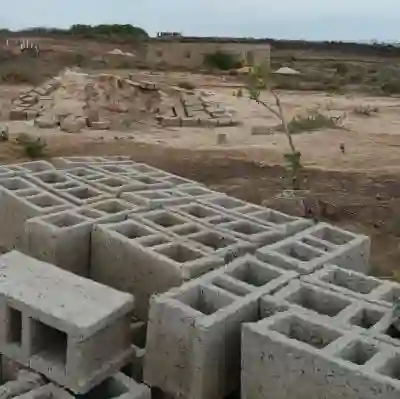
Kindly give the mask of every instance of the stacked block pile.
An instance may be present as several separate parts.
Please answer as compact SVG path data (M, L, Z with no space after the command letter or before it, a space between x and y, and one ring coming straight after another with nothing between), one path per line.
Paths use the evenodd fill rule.
M329 225L287 215L215 192L200 184L124 157L55 158L52 163L38 161L0 167L0 242L8 252L0 257L0 351L2 355L2 390L10 397L58 397L144 399L158 391L169 397L195 399L222 399L238 391L244 399L290 399L397 398L400 393L400 333L391 326L393 304L400 295L400 284L369 276L370 238Z

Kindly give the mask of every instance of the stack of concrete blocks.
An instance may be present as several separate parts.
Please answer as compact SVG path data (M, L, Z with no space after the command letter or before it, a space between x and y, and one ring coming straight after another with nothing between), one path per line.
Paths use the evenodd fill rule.
M142 320L147 320L149 298L152 294L166 291L173 287L223 265L223 259L219 257L203 251L191 243L167 235L130 217L120 223L100 224L94 225L91 241L91 256L90 277L99 282L123 291L134 293L136 299L135 314Z
M131 313L133 308L133 297L62 270L52 265L33 259L16 251L0 256L0 267L2 278L0 282L0 309L3 322L0 327L0 350L2 354L33 370L42 374L50 380L65 387L76 394L85 394L102 383L118 391L124 386L129 391L129 384L125 378L116 372L130 360L133 352L130 340ZM147 389L142 386L143 396L146 391L149 398ZM114 392L116 398L123 392Z
M297 272L284 270L262 262L250 254L237 259L224 268L211 272L198 279L189 282L169 292L152 298L148 322L144 374L144 381L151 386L155 386L176 397L184 397L190 399L212 399L223 398L239 388L240 374L240 336L242 323L258 321L260 317L260 298L266 294L273 293L297 276ZM280 309L273 306L269 308L271 314Z
M54 264L63 269L85 277L89 277L91 260L91 242L93 226L97 224L113 223L124 220L139 208L131 204L118 199L109 199L94 204L30 219L25 222L24 234L19 249L26 254L42 261Z

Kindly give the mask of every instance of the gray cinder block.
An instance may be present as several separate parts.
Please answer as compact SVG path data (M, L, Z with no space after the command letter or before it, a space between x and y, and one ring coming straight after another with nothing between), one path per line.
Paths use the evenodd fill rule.
M54 166L50 163L46 161L41 160L37 161L33 161L16 164L12 165L19 170L21 174L22 173L32 173L46 171L54 171L56 170Z
M131 295L119 292L46 263L31 258L16 251L0 256L0 269L3 277L0 281L0 308L2 323L0 327L0 350L8 357L42 374L61 385L77 393L84 393L111 375L128 361L132 354L129 329L133 300Z
M260 297L278 289L295 276L296 272L284 271L262 263L249 254L236 260L226 267L209 273L167 293L152 297L147 332L144 374L144 381L176 397L213 399L224 397L239 388L240 370L240 333L242 323L258 320L260 316L267 317L284 308L272 299L260 308Z
M53 264L63 269L79 275L87 277L89 275L90 255L90 239L93 224L91 220L72 211L65 211L55 214L30 219L25 222L25 227L21 246L19 249L26 254L39 260Z
M112 156L94 157L88 156L84 157L60 157L52 158L52 162L56 167L60 168L64 168L64 169L89 165L95 165L112 163L115 164L122 164L126 163L130 164L132 162L128 156L123 156L120 155L116 156Z
M10 398L24 396L26 393L41 387L45 383L44 378L40 375L29 370L22 370L22 369L17 372L15 380L9 381L4 384L0 386L0 397L5 399Z
M14 248L20 245L24 230L24 225L25 221L33 217L58 212L72 207L72 204L67 201L37 187L33 184L19 177L4 179L0 179L0 218L1 222L0 233L0 242L7 248Z
M199 248L204 252L223 257L228 253L235 253L238 257L248 252L254 252L257 246L245 240L241 240L225 231L221 231L211 225L207 226L203 224L197 223L191 219L181 214L168 209L159 209L157 210L146 210L136 212L130 216L132 219L149 226L169 236L182 240L189 241L191 245Z
M237 215L245 218L249 220L272 228L284 230L286 236L292 235L313 225L312 221L307 219L291 216L278 211L253 204L219 193L214 193L216 194L200 199L200 202Z
M366 273L369 271L370 240L368 236L354 234L335 227L325 223L318 224L278 243L258 249L257 254L262 260L276 264L282 263L282 267L287 267L296 269L304 273L310 273L321 267L327 263L335 264L341 267Z
M234 236L239 239L252 243L258 247L268 244L274 243L282 239L287 235L282 227L276 226L261 224L247 218L243 217L239 213L230 212L220 207L214 207L207 204L204 200L199 200L198 203L192 201L191 203L168 207L172 211L202 224L209 226L213 226L229 235ZM223 196L226 197L231 201L231 197Z
M50 399L48 398L55 399L74 399L75 397L65 390L54 384L50 383L32 390L15 398L18 399Z
M204 252L186 242L175 240L148 226L142 224L132 219L130 219L117 223L95 225L92 234L91 261L91 278L97 281L120 290L133 293L136 300L135 313L143 320L147 319L149 297L153 294L167 291L172 287L181 285L185 281L198 276L223 265L222 259Z
M397 349L374 340L335 328L329 324L323 322L318 318L301 315L288 311L258 322L244 325L242 331L242 362L241 397L245 399L273 399L283 397L304 399L309 398L322 399L387 398L394 399L399 395L399 368L400 355Z
M133 379L119 372L110 377L100 384L87 394L87 399L97 398L112 399L151 399L151 391L149 387L143 384L139 384Z
M145 206L151 208L157 208L170 205L175 205L187 203L192 201L192 197L181 194L178 190L170 189L161 189L157 190L133 191L125 191L121 194L120 198L133 203L140 206Z

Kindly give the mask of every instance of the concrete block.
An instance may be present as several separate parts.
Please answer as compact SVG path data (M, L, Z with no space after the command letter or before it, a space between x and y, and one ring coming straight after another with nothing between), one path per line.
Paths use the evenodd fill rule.
M81 184L77 187L67 188L58 188L57 192L61 197L65 198L72 203L82 206L88 204L89 204L111 198L111 194L106 193L89 185Z
M73 207L69 202L50 193L40 189L20 177L14 177L16 178L0 179L0 220L2 221L0 231L0 243L7 248L14 248L19 246L24 233L24 224L26 220L36 216L54 213Z
M325 223L320 223L278 243L261 248L257 250L257 255L263 260L267 262L272 259L277 262L282 261L294 268L305 273L310 273L328 263L334 264L344 268L366 273L369 271L370 240L368 236L354 234L335 227Z
M338 292L370 302L375 302L387 306L392 306L394 297L400 297L400 288L398 294L393 296L389 295L389 301L385 300L385 293L398 285L393 281L383 280L354 271L355 270L344 269L334 265L327 265L320 269L309 275L302 276L301 279L314 285Z
M133 307L133 299L131 295L122 293L70 273L52 265L31 258L16 251L0 256L0 267L3 278L0 282L0 311L3 322L0 326L0 350L7 356L29 367L61 385L77 393L84 393L111 375L129 360L132 353L129 336L130 313Z
M78 157L80 156L74 157L60 157L52 158L52 162L56 167L63 168L70 168L83 166L84 167L88 165L94 165L110 163L119 164L127 163L131 163L130 156L115 155L117 156L102 156L96 157L86 156Z
M85 397L85 399L93 399L97 398L112 399L151 399L151 391L149 387L143 384L139 384L133 379L119 372L115 374L90 391Z
M183 184L178 187L178 191L184 195L188 195L192 197L193 197L194 200L198 199L205 198L211 195L216 195L214 194L218 193L205 187L201 185L195 184Z
M233 213L257 223L266 225L267 227L284 229L286 235L292 235L313 225L313 221L306 219L287 215L281 212L260 206L246 202L236 198L230 197L224 194L216 193L206 198L202 198L200 202L217 208L224 211Z
M64 389L54 384L50 383L37 388L36 388L15 398L19 399L72 399L76 398Z
M149 297L153 294L167 291L172 287L181 285L185 281L198 276L223 265L223 259L205 253L185 242L173 239L150 227L130 219L119 223L102 225L95 225L92 234L91 263L91 278L97 281L123 291L134 293L136 302L135 313L143 320L147 319Z
M286 234L282 228L276 227L270 227L242 217L238 214L225 211L216 207L206 205L202 199L197 202L192 202L176 206L168 206L169 209L186 217L208 226L213 226L224 233L244 241L250 242L257 246L260 246L273 243L284 238Z
M296 275L296 273L283 271L257 261L254 257L248 256L236 260L226 267L209 273L167 293L152 297L147 332L144 379L148 384L159 388L175 397L196 398L218 398L225 397L239 388L240 372L240 334L242 323L258 320L261 314L266 317L284 309L272 299L269 303L263 302L262 312L260 308L260 297L279 288Z
M45 189L53 193L58 194L59 190L63 189L72 188L78 188L83 183L67 175L61 171L53 170L55 171L43 171L34 173L30 173L24 174L24 178L37 186Z
M15 168L10 168L6 166L0 166L0 179L8 178L16 176L16 172L17 173L14 169Z
M301 315L289 311L274 315L268 319L242 326L242 360L241 397L247 399L284 398L314 398L318 399L361 398L366 399L370 398L395 399L399 394L399 376L397 372L400 356L395 348L361 336L335 328L317 318Z
M89 275L90 257L90 239L93 224L91 220L72 211L64 211L62 212L30 219L25 222L24 234L21 247L19 249L26 254L39 260L53 264L63 269L79 275L87 277Z
M357 324L348 321L351 319L363 309L365 309L365 303L354 297L347 296L340 293L324 289L298 280L294 280L280 290L274 295L274 299L288 307L296 314L305 313L324 319L331 324L344 329L353 329Z
M19 171L26 173L32 173L46 171L54 171L56 170L54 166L50 163L46 161L41 160L37 161L33 161L15 164L11 166L19 169Z
M131 324L131 339L132 345L134 349L134 354L132 360L125 366L121 370L124 374L132 378L136 381L141 382L143 381L143 371L145 352L147 327L146 323L140 321L136 321Z
M20 370L17 374L15 380L9 381L4 384L0 386L0 397L5 399L9 398L20 397L19 395L23 395L26 393L36 389L40 387L45 383L43 377L38 374L33 372L29 370Z
M124 192L120 195L120 198L133 203L137 205L152 208L157 208L170 205L175 205L187 203L193 200L192 198L179 193L177 190L171 189L165 189L161 190L148 190L144 191Z

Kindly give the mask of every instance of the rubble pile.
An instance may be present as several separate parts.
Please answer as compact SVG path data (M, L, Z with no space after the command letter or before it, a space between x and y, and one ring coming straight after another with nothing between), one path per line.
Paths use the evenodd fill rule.
M70 133L77 133L86 128L97 130L120 130L129 126L135 122L159 123L165 126L222 126L238 124L232 119L232 115L223 108L209 102L194 93L187 90L168 90L168 94L157 87L154 83L145 81L138 82L115 75L107 74L92 75L73 70L66 70L59 75L47 81L40 86L23 92L13 103L9 116L11 120L34 120L35 125L41 128L54 128L58 127L63 131Z

